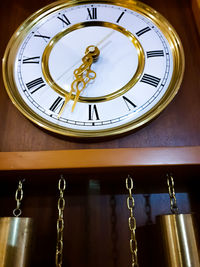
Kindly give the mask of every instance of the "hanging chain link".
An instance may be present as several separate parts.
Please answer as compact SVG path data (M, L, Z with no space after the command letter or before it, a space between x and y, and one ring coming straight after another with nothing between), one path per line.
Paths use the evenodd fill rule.
M167 174L167 183L169 192L170 200L171 212L174 214L178 214L178 209L176 201L175 191L174 186L174 182L173 178L171 174Z
M56 255L56 267L62 267L63 257L63 239L64 221L64 212L65 204L64 195L64 191L66 187L66 182L62 175L61 177L58 184L58 188L60 192L60 195L58 201L58 211L59 213L57 221L57 236Z
M135 205L133 195L132 197L133 182L132 178L128 175L128 176L126 179L126 187L129 192L129 196L127 198L127 206L130 211L130 216L128 220L130 232L131 232L130 247L131 254L132 258L132 267L138 267L137 250L137 243L135 231L136 231L136 220L134 216L133 212Z
M17 203L17 205L15 209L13 211L13 215L16 217L18 217L22 214L22 210L20 209L22 198L23 200L23 184L25 180L24 178L24 180L20 180L18 184L18 187L15 194L15 199Z

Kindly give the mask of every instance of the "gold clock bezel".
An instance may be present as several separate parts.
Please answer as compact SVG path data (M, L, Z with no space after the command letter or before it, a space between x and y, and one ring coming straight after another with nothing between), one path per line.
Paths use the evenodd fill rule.
M67 2L62 0L62 1L55 2L39 10L29 17L16 31L11 38L7 46L3 59L3 79L8 95L13 103L23 115L38 125L50 131L63 135L71 137L83 138L108 136L121 134L140 127L159 115L162 110L170 103L177 93L180 87L183 77L185 65L184 51L179 37L175 30L167 20L159 13L152 8L138 1L127 0L125 3L124 0L100 0L96 1L88 0L81 0L69 1ZM36 113L32 111L28 105L23 100L17 89L14 79L13 68L14 70L15 58L20 45L32 27L38 23L42 19L52 13L65 8L81 4L92 4L90 3L103 4L112 4L127 8L141 14L153 22L161 31L170 45L173 59L173 74L169 85L164 95L158 103L154 105L151 109L137 119L123 125L103 130L75 130L55 124L41 117Z
M94 27L92 26L106 27L110 28L119 32L126 36L131 42L134 46L137 52L138 60L138 65L136 70L133 76L129 81L129 82L122 87L118 89L114 92L109 94L97 97L86 97L80 96L78 102L85 102L89 103L94 102L102 102L111 100L122 95L135 85L140 78L142 74L144 68L145 62L145 58L143 48L139 42L132 33L118 25L108 22L95 21L89 22L91 21L87 22L75 24L54 36L46 47L43 53L42 60L42 71L45 79L52 89L54 89L56 92L65 97L68 93L55 82L52 77L48 66L49 58L51 52L56 43L64 36L77 29L80 29L86 27ZM75 99L75 95L72 94L71 99Z

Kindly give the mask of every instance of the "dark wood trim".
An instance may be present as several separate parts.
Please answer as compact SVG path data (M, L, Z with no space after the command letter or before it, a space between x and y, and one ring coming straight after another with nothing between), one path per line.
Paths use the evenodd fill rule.
M200 0L192 0L192 9L196 23L197 29L198 27L199 35L200 33Z

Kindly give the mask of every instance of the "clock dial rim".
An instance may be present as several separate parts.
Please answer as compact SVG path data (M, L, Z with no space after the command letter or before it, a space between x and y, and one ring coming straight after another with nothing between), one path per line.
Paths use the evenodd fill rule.
M179 90L183 77L185 66L185 60L183 47L179 37L175 30L166 18L152 8L145 4L137 1L129 1L125 4L123 0L113 1L115 0L94 1L77 0L68 2L62 1L55 2L39 10L26 19L16 31L11 38L7 46L3 59L3 78L6 90L11 100L18 110L29 119L41 127L53 132L70 137L85 138L90 138L108 136L121 134L133 130L142 126L160 114L173 99ZM90 3L99 4L111 4L120 6L137 12L149 19L152 23L156 25L166 38L172 50L173 64L173 74L169 85L165 93L158 103L143 115L136 119L123 125L101 130L77 130L57 125L41 117L33 111L30 108L23 100L19 92L13 85L15 85L14 79L14 75L10 74L9 69L14 69L14 60L17 53L17 49L23 41L26 35L34 25L36 25L41 18L61 9L81 4L92 4Z

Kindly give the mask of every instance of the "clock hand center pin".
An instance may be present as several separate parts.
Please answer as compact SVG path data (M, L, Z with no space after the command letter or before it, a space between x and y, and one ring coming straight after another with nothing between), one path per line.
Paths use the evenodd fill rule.
M98 47L103 43L116 32L113 30L110 32L105 36L97 43L96 44L95 46ZM58 81L71 70L71 68L75 67L79 62L80 64L80 60L77 61L71 66L64 71L56 80L57 81ZM110 41L108 42L102 46L101 47L101 51L110 43L112 42Z
M71 89L69 93L65 95L65 100L61 109L58 115L59 118L63 112L66 105L69 101L71 99L72 93L75 93L74 104L73 102L72 111L73 112L81 93L86 87L86 86L90 81L95 79L96 77L96 73L92 70L91 69L91 65L95 62L96 62L99 56L100 52L97 46L91 45L86 48L84 57L82 58L82 62L83 62L80 66L80 67L74 70L74 76L75 80L73 81L71 85Z

